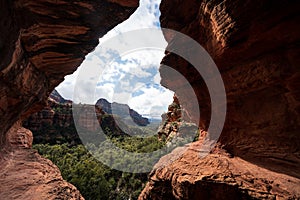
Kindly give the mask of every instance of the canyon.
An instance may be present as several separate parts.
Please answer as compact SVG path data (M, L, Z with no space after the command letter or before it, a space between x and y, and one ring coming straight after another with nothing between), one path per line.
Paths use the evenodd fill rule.
M299 1L258 0L162 0L160 7L161 13L161 27L175 30L188 35L204 47L216 64L224 82L227 101L226 105L216 105L227 107L225 124L217 144L205 158L199 158L201 146L206 137L212 113L218 114L218 108L212 108L209 91L202 76L186 60L168 51L184 41L177 41L164 29L164 35L168 45L160 68L161 84L175 92L181 105L203 133L199 141L186 145L184 154L175 161L171 158L184 148L178 148L160 160L149 175L149 181L138 199L300 199L300 191L300 44L300 5ZM9 199L83 199L79 191L73 186L63 180L57 167L48 160L41 157L32 148L32 133L21 126L21 121L45 107L51 91L63 80L65 75L73 73L84 59L86 54L92 51L98 43L98 38L130 16L138 6L138 0L79 1L23 0L8 1L0 0L0 28L0 54L2 59L0 65L0 148L0 166L2 170L0 174L0 196ZM168 74L165 66L170 66L184 76L193 88L196 94L201 113L200 119L195 118L194 108L185 94L186 85L182 85L178 78ZM192 54L196 52L186 46L186 50Z

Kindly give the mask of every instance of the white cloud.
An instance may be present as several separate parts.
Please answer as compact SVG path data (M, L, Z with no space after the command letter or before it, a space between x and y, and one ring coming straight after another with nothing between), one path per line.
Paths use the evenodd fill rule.
M161 0L140 0L140 6L134 14L126 21L116 27L100 39L100 46L96 47L95 51L89 54L78 70L73 74L65 77L65 81L56 88L64 98L71 99L78 103L93 103L100 98L105 98L111 102L125 103L140 113L149 115L156 118L160 116L162 112L166 111L167 107L172 101L173 92L166 89L161 86L158 87L160 80L160 76L158 72L159 63L164 55L164 49L152 49L146 48L128 52L122 55L114 51L103 51L102 44L118 34L122 34L129 31L144 28L159 28L159 12L158 8ZM138 36L149 43L152 38L147 35L140 35ZM166 46L163 35L160 38L154 38ZM77 80L76 91L76 95L73 95L74 87ZM80 72L80 78L77 77ZM120 40L120 43L125 42ZM82 77L82 72L85 75Z
M96 101L100 98L98 97L104 98L111 102L113 99L114 89L115 85L111 83L106 83L106 84L99 86L96 87L95 94L97 94L97 96L95 95L94 101Z
M153 118L160 118L160 116L163 112L167 111L167 106L171 104L173 100L173 92L170 91L166 89L160 88L156 88L152 86L148 88L143 88L141 89L144 93L140 95L135 97L130 97L132 98L128 101L128 105L135 110L137 110L142 114L146 116L150 116Z
M159 8L158 8L161 1L162 0L140 0L140 5L138 9L131 15L129 19L122 23L117 26L100 39L100 43L120 33L143 28L158 28L159 22L159 15L158 17L159 12Z
M154 83L159 85L161 80L161 77L159 73L157 73L154 77L153 79Z

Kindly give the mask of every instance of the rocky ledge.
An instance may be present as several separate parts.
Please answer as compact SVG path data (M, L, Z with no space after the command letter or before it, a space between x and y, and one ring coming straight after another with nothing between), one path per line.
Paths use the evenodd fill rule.
M203 159L199 159L199 149L203 143L195 142L184 148L176 149L170 154L162 158L156 165L154 170L150 175L150 179L139 198L139 200L145 200L150 199L154 200L169 199L182 199L186 200L197 199L226 200L257 199L299 199L300 195L299 187L300 183L299 179L292 176L274 172L246 161L238 157L232 157L221 150L217 150ZM180 151L185 151L181 157L174 162L171 162L172 158Z

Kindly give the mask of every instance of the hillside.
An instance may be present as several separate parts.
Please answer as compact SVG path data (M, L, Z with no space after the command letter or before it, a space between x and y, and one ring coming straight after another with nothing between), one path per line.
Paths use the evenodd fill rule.
M59 144L63 143L76 144L82 143L77 133L76 128L81 128L89 134L91 138L100 126L104 132L109 136L126 135L133 135L144 134L142 128L149 124L148 119L143 117L138 113L125 104L111 103L104 99L100 99L95 106L91 105L80 105L80 111L77 115L72 112L72 101L66 100L55 90L50 95L47 106L40 111L31 115L23 122L23 126L33 132L34 139L34 143L40 143ZM77 127L75 126L74 119L75 114L76 116L76 123ZM95 115L90 114L88 113L95 113Z

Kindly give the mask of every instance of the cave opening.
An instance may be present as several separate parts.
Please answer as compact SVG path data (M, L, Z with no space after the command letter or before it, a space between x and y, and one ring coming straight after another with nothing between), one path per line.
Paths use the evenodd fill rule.
M130 18L117 26L106 34L106 35L99 39L99 44L94 51L89 54L79 68L71 75L66 76L64 81L60 85L56 87L56 91L66 99L70 99L76 103L89 104L95 104L99 101L107 100L112 105L124 104L129 105L128 112L130 108L149 120L149 124L158 124L161 120L161 115L168 110L168 106L172 103L174 93L159 84L161 79L159 71L160 63L164 55L164 49L142 48L131 51L121 55L117 52L108 50L104 52L100 47L108 40L117 40L121 38L123 33L129 32L134 30L147 28L160 29L160 24L159 19L160 13L159 8L160 0L140 0L140 5L136 11L132 14ZM85 80L80 80L80 84L75 84L78 75L82 70L89 71ZM102 63L109 59L109 65L103 66ZM161 38L163 45L167 45L161 33ZM76 88L81 94L74 95ZM140 36L147 41L147 37ZM118 110L112 107L112 110Z
M73 143L75 133L70 112L73 104L70 99L87 111L99 109L94 104L105 105L99 111L103 121L110 125L112 115L118 110L122 113L124 109L134 108L138 113L155 121L161 107L153 104L157 99L172 100L172 95L168 98L161 93L158 74L147 60L156 58L155 49L147 50L149 57L144 57L141 49L124 53L113 52L99 53L98 48L90 54L75 76L64 83L70 95L63 92L64 84L60 85L51 97L53 101L41 112L33 114L44 106L50 91L69 73L73 72L83 60L85 55L96 47L99 36L127 18L137 6L135 0L71 1L36 1L1 3L3 32L1 37L3 60L1 67L1 132L0 177L1 181L0 196L6 199L22 198L27 199L51 199L55 198L90 199L139 199L160 198L175 198L196 199L201 196L213 199L240 198L270 198L299 199L299 182L299 87L298 53L299 29L295 29L299 20L297 3L277 3L248 1L162 1L162 26L169 29L182 30L207 48L219 65L216 79L212 65L200 56L194 59L194 63L184 64L177 59L168 50L181 43L167 37L169 47L160 67L161 84L173 90L179 98L173 97L173 102L168 108L167 117L174 118L180 109L179 103L190 112L190 116L197 120L193 112L198 106L191 102L190 95L177 78L176 73L170 75L169 71L162 73L164 65L169 65L186 75L193 84L203 113L199 128L204 128L203 136L208 135L209 140L196 142L176 149L182 149L187 146L190 150L177 159L176 151L156 162L162 154L146 154L161 147L157 137L145 143L136 137L110 137L112 143L103 142L97 146ZM80 122L88 130L83 133L94 142L94 121L89 118L92 112L79 112ZM141 5L148 2L152 6L144 6L140 13L151 13L152 19L157 19L159 15L157 0L142 0ZM26 123L33 129L45 128L39 131L41 141L35 143L32 150L32 132L22 127L21 121L30 115L30 119ZM145 21L145 16L140 16L144 23L126 24L126 28L160 27L158 20ZM202 61L210 69L203 74L203 81L190 69ZM101 46L125 31L121 28L113 31L101 40ZM190 58L199 53L187 43L182 53L191 53ZM106 60L106 56L114 58L97 73L98 64ZM72 83L77 82L81 71L91 76L79 80L79 88ZM216 148L209 152L217 140L210 140L223 131ZM211 87L223 78L226 87ZM114 151L118 148L111 148L111 143L128 151ZM102 158L93 157L88 150L92 150ZM177 129L176 123L170 123L167 127ZM146 173L153 169L153 162L156 166L148 177ZM152 34L138 35L151 38ZM142 161L140 154L148 156ZM214 92L209 99L207 93ZM203 158L203 152L210 155ZM97 96L98 92L107 96ZM54 104L60 100L63 104ZM132 111L133 116L140 116ZM68 184L64 179L75 185Z
M161 29L159 19L160 13L159 8L160 0L141 0L139 7L132 16L99 39L99 44L94 51L87 55L80 67L71 75L66 76L64 81L50 94L50 105L38 114L29 118L23 125L32 130L34 135L34 147L43 155L49 157L49 152L56 151L56 155L65 155L62 159L54 155L50 158L60 169L64 178L76 186L81 192L85 198L95 195L100 199L107 197L100 191L90 191L86 188L91 184L97 185L103 190L110 188L121 188L122 192L108 192L107 194L117 197L125 194L121 193L126 191L127 198L137 198L147 180L147 175L162 156L169 153L178 146L182 147L187 143L193 142L199 127L191 123L181 123L182 111L179 102L174 93L161 85L160 63L165 55L165 51L167 44ZM150 45L135 47L127 51L117 51L113 48L104 49L112 43L112 47L119 46L130 46L130 43L122 38L133 34ZM103 181L91 180L86 181L81 178L74 180L74 176L86 176L97 177ZM170 68L166 70L176 77L180 77L176 71ZM147 34L136 34L140 30L151 29ZM159 49L151 46L152 41L161 44ZM161 32L155 37L150 33L153 28L155 33ZM77 163L86 163L85 171L80 171L84 167ZM68 165L60 160L70 160ZM126 177L131 176L130 180L136 182L132 184ZM181 124L181 136L177 138ZM123 185L119 186L119 180L123 181ZM70 166L76 170L68 171ZM180 152L174 158L179 156L184 152ZM102 176L112 177L108 179ZM108 174L103 174L104 170Z
M87 55L80 67L72 74L65 77L64 81L51 92L49 105L40 112L29 117L23 125L32 131L34 136L34 143L33 148L38 150L40 154L50 159L60 168L63 178L76 186L85 198L108 199L108 194L113 200L125 195L127 199L136 199L147 180L147 174L160 157L155 151L163 146L162 142L158 139L157 131L162 120L162 114L168 111L168 107L173 101L174 93L160 84L161 79L159 69L161 61L165 54L165 48L167 44L161 32L160 38L163 48L159 49L145 47L122 53L114 51L102 51L101 46L111 40L118 40L124 33L140 29L148 28L157 30L161 30L159 19L160 13L159 8L160 0L140 0L140 6L132 16L99 39L99 44L94 51ZM110 140L117 146L125 149L128 154L114 153L114 148L109 148L103 140L98 138L98 128L102 128L106 136L112 136ZM147 156L146 161L142 159L138 160L131 153L136 154L143 153ZM75 120L74 113L75 105L80 105L80 111ZM87 188L91 185L97 185L99 190L91 191ZM84 176L95 177L85 182ZM80 76L82 72L87 74L82 80ZM138 35L146 40L149 35ZM79 132L84 132L83 141ZM105 192L108 188L112 188L110 192ZM129 135L138 137L122 137ZM103 62L108 62L108 65L103 65ZM73 133L78 132L79 137ZM80 163L85 163L84 168ZM100 124L106 124L105 128ZM80 131L77 126L79 122ZM82 168L87 169L81 172ZM73 179L78 176L78 180ZM68 171L70 166L72 170Z

